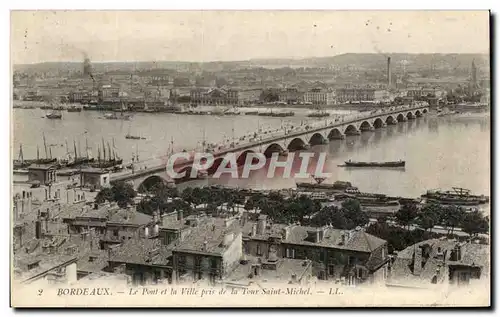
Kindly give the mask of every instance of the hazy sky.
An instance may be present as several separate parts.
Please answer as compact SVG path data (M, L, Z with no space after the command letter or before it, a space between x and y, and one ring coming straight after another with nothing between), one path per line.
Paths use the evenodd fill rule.
M488 11L260 11L69 11L18 11L11 14L12 63L31 63L47 61L82 61L82 50L94 61L170 60L183 61L242 60L253 58L329 56L352 52L467 53L487 53L489 49L489 15Z

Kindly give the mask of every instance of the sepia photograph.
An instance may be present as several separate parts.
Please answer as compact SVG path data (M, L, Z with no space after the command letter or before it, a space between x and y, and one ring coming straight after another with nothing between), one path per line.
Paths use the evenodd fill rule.
M226 11L14 10L10 12L10 306L15 308L60 307L440 307L491 307L490 231L491 117L490 11Z

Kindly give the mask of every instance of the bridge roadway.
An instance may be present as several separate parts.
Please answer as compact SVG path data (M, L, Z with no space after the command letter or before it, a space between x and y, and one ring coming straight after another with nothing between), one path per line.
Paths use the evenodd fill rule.
M337 129L340 127L347 127L365 122L363 121L375 120L382 117L388 118L392 117L393 122L398 123L394 117L404 113L404 121L408 120L406 116L407 112L414 112L418 111L421 115L428 112L429 105L419 105L417 106L403 106L380 109L364 115L356 114L357 115L343 116L332 120L328 117L324 120L320 120L291 128L278 129L270 131L266 131L265 138L261 138L264 131L260 133L260 138L250 138L249 142L242 144L236 143L236 146L226 145L222 146L218 151L212 153L215 159L222 157L228 153L241 152L264 145L269 145L287 139L292 139L306 135L312 135L320 131ZM163 156L139 162L134 164L135 170L133 172L129 170L111 174L111 182L124 181L132 180L161 172L165 172L168 156ZM183 168L192 164L194 159L191 159L178 162L174 166L175 169ZM271 134L266 133L271 131ZM358 131L362 129L355 129Z

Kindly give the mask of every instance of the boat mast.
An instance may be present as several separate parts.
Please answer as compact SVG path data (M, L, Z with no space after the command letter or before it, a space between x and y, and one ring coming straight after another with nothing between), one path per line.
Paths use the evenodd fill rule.
M45 135L43 132L43 137L45 152L45 157L48 158L48 155L46 141Z
M88 143L88 139L86 136L85 143L86 141L85 146L86 144L85 148L86 152L86 157L88 161L89 157L89 150Z
M49 147L49 151L50 159L52 159L52 152L51 151L52 147Z
M24 162L23 153L22 144L20 144L19 161L20 159L21 164L25 163Z
M75 139L74 141L74 148L75 160L75 162L78 157L76 145Z
M37 144L37 162L40 158L39 157L39 147Z
M109 159L110 161L114 159L114 157L112 157L112 155L110 147L109 142L107 142L108 152Z
M104 140L102 137L103 154L103 159L105 163L106 160L106 152Z

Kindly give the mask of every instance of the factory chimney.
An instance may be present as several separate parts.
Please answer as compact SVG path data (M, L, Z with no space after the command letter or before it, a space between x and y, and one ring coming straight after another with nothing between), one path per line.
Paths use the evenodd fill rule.
M392 85L391 70L391 57L388 57L387 60L387 78L388 82L387 84L387 88L390 89Z

